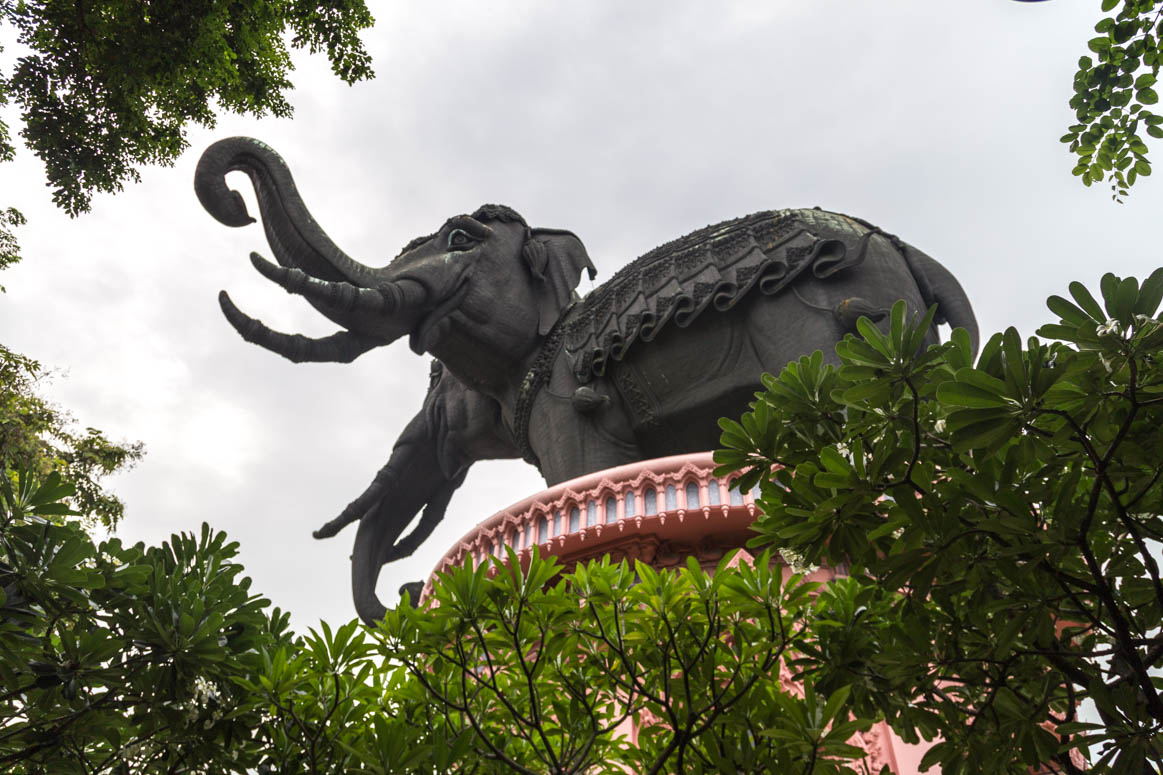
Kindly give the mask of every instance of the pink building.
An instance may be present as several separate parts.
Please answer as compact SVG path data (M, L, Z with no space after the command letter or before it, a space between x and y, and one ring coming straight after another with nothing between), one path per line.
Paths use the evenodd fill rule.
M463 563L469 555L477 562L510 546L524 559L536 545L543 555L555 555L567 566L609 553L613 559L641 560L659 569L685 564L687 556L694 556L704 569L713 570L726 552L742 547L750 535L748 529L756 514L755 492L738 492L729 480L714 479L711 452L653 459L592 473L540 491L481 522L451 547L431 574ZM925 748L905 744L882 721L853 741L867 752L865 762L870 772L878 772L886 764L898 775L916 774ZM823 581L844 573L842 569L817 569L808 578ZM752 556L742 549L734 561L748 561ZM783 680L790 691L797 691L789 675ZM625 732L634 740L636 731L631 723ZM424 588L424 597L431 591L431 578Z

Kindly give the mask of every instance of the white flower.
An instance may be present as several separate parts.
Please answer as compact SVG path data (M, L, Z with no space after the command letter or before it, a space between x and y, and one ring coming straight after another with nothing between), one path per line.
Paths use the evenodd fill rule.
M194 682L194 689L195 701L200 704L204 705L208 699L214 695L214 686L202 676L198 676Z
M1122 327L1118 320L1112 318L1107 320L1096 328L1096 333L1100 336L1105 336L1113 334L1117 335L1122 333Z

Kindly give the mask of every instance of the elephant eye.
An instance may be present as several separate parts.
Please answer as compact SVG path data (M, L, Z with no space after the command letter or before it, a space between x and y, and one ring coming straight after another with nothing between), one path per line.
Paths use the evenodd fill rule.
M458 250L464 250L472 247L478 241L471 235L462 229L457 228L452 230L449 234L447 244L449 249Z

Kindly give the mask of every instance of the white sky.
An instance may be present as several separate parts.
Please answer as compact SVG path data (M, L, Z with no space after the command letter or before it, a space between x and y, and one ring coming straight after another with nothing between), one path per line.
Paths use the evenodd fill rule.
M0 277L0 341L60 372L46 392L85 424L146 445L146 460L111 484L128 505L121 538L156 542L206 521L242 542L241 557L258 590L292 613L296 628L352 617L348 559L354 528L324 543L309 534L364 489L423 398L429 363L399 342L346 365L296 365L242 341L222 318L214 296L226 287L240 307L278 329L320 336L335 328L307 305L266 282L248 265L249 250L270 255L259 226L229 230L203 212L192 191L196 158L214 139L240 133L263 139L287 159L313 216L346 252L372 266L387 262L409 239L485 202L509 203L535 225L572 229L584 240L603 280L635 256L697 227L758 210L817 205L866 218L928 252L960 277L986 334L1014 324L1026 336L1051 318L1043 299L1076 278L1094 287L1103 271L1143 278L1161 262L1154 242L1163 196L1158 180L1142 179L1125 205L1113 204L1105 187L1086 189L1070 175L1071 157L1057 140L1070 122L1071 74L1098 17L1098 2L1017 3L1001 0L961 3L915 0L718 3L587 1L377 4L378 25L366 36L379 78L351 89L329 75L325 60L298 56L294 120L223 118L215 130L191 132L191 147L173 168L144 170L143 181L118 195L97 197L92 213L72 221L52 207L39 163L27 153L0 168L0 204L20 207L31 220L19 233L26 260ZM379 590L387 602L401 583L423 578L449 546L472 525L543 486L535 471L522 462L478 463L452 502L445 521L412 559L385 568Z

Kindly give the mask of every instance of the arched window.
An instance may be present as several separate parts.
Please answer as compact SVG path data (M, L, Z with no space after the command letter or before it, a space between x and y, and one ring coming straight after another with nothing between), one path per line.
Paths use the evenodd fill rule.
M668 484L665 490L665 496L666 510L671 511L677 509L677 494L674 485Z
M605 522L608 524L613 523L617 521L616 506L616 500L613 496L609 496L606 500L605 505Z
M569 528L571 533L578 531L580 524L580 514L578 506L574 506L571 510L570 515L570 521Z
M597 524L597 502L591 499L587 503L587 526L593 526Z
M711 479L708 483L708 501L709 505L714 506L720 505L720 497L719 484L716 479Z
M685 488L686 502L686 509L692 509L699 508L701 505L699 497L699 488L696 482L692 481L687 483Z
M624 503L625 515L627 518L636 516L636 503L635 494L632 492L628 492L625 496Z
M731 481L729 492L730 503L734 506L740 506L744 505L743 493L739 490L738 483L738 479Z
M648 488L644 494L644 505L645 515L649 516L658 515L657 498L657 494L655 488Z

